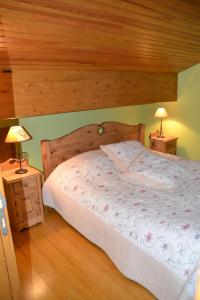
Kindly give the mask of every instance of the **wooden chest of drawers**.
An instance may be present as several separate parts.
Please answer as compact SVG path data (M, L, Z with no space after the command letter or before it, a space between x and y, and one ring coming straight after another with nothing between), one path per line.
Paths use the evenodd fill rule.
M171 154L176 155L177 143L178 138L176 137L167 137L161 138L155 137L151 137L150 140L150 149L161 152Z
M15 174L15 169L4 171L2 174L7 202L11 226L14 229L19 231L23 229L44 221L43 205L42 201L41 186L41 173L37 170L27 166L28 172L24 174Z

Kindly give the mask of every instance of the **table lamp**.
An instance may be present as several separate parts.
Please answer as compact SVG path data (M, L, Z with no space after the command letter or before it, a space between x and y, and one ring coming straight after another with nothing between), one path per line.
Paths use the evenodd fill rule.
M159 134L158 136L159 138L163 138L164 137L163 134L162 123L162 119L168 117L168 114L165 108L158 108L155 113L154 116L154 117L159 118L161 119L160 128Z
M20 164L20 168L15 171L16 174L23 174L27 172L27 169L22 168L22 164L27 158L27 156L25 152L21 152L20 145L20 143L31 139L30 135L27 132L23 127L19 126L11 126L9 130L7 136L5 140L5 143L16 143L16 147L17 151L16 154L16 158L13 158Z

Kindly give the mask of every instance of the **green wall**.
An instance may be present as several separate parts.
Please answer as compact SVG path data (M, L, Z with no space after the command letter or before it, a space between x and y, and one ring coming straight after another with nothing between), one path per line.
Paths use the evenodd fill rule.
M178 155L192 159L200 159L200 118L199 114L200 110L200 101L199 97L200 85L200 64L180 73L178 77L178 101L176 102L126 107L119 108L103 109L79 112L67 113L62 114L20 119L20 122L28 131L32 135L33 139L30 141L23 143L23 150L28 152L30 155L30 163L36 167L41 168L40 139L52 139L70 132L81 126L92 123L107 121L118 121L132 124L137 123L146 123L146 144L148 144L148 136L151 131L159 128L159 123L157 119L152 116L158 107L163 106L167 109L170 117L163 122L165 134L171 135L179 137L178 148Z
M178 74L178 101L174 102L157 104L145 105L142 110L144 123L147 124L146 141L147 139L147 135L152 131L159 128L159 120L153 117L153 115L158 106L162 106L166 108L170 117L163 121L163 125L164 133L167 135L177 136L179 138L178 143L178 155L187 158L196 160L200 160L200 64L199 64Z

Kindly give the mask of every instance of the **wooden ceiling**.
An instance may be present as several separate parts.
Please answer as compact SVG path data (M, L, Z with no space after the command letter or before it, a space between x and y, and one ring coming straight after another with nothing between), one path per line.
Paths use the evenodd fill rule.
M12 68L56 68L84 68L114 70L125 70L159 72L178 72L200 62L200 1L195 0L68 0L0 0L0 11L1 15L0 26L0 63L2 68L9 64L4 50L7 49L10 64Z

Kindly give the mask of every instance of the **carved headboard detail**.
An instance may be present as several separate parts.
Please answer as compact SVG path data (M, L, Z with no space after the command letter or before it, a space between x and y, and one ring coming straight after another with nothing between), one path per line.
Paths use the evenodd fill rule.
M66 160L78 154L89 151L98 149L100 145L114 143L127 140L137 140L144 144L144 132L145 126L142 124L134 125L130 125L117 122L107 122L100 124L95 124L87 125L76 130L69 134L59 138L52 140L45 140L41 141L43 166L45 177L46 178L50 175L53 170L61 163Z

